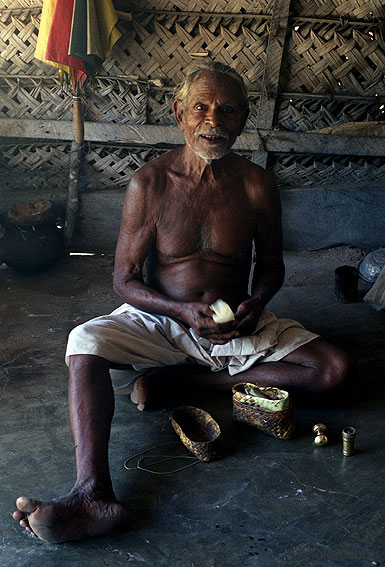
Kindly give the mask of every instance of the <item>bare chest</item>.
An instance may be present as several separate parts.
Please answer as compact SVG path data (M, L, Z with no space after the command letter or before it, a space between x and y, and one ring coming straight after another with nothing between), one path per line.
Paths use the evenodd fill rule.
M163 208L157 227L157 251L172 257L181 258L201 252L212 252L219 255L230 258L238 256L248 249L252 240L257 221L256 210L252 207L243 187L219 187L212 186L209 190L193 192L174 191Z

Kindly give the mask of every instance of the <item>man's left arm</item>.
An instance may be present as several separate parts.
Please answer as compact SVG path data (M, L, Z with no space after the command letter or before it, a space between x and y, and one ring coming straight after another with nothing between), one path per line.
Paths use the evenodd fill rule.
M255 329L261 314L265 306L280 288L283 284L285 271L282 253L282 240L281 207L279 194L270 175L266 174L266 180L263 186L262 197L258 206L258 221L254 237L256 260L253 271L251 297L239 305L235 315L236 319L239 323L238 329L242 336L250 335Z

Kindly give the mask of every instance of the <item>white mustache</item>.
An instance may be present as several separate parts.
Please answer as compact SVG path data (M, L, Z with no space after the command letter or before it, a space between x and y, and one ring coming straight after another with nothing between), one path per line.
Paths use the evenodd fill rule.
M208 128L202 129L197 132L196 137L198 137L201 135L205 136L220 137L225 139L229 139L229 135L226 131L219 127L215 127L209 128L211 127Z

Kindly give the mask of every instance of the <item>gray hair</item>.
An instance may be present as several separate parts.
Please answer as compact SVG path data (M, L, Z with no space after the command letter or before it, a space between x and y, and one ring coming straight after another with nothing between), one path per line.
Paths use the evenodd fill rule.
M185 78L175 89L173 99L174 101L179 100L184 104L186 103L191 85L195 79L201 72L208 71L212 71L224 74L232 78L239 88L241 92L240 109L241 107L242 112L248 112L249 106L248 93L243 78L234 69L227 65L216 61L199 61L191 65Z

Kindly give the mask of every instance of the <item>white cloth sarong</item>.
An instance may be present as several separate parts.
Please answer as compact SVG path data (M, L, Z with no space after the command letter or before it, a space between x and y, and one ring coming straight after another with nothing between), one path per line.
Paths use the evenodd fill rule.
M274 362L283 358L291 352L319 336L307 330L298 322L288 319L278 319L270 310L264 310L253 335L233 339L222 345L214 345L207 340L198 336L193 330L182 323L166 316L151 314L137 309L127 304L124 304L108 315L95 318L73 329L69 336L66 355L66 364L70 355L85 354L97 355L117 364L131 365L139 375L150 369L165 366L191 363L207 365L213 372L227 368L230 375L241 373L257 362Z

